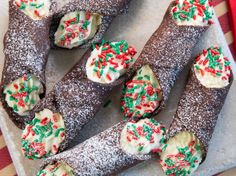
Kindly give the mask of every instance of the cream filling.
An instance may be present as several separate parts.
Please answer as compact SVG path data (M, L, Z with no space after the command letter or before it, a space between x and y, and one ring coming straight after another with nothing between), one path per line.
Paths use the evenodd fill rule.
M37 174L37 176L74 176L73 171L73 169L67 164L63 162L56 162L55 164L51 164L47 165L44 169L40 170Z
M146 75L150 77L148 78L150 79L146 78L146 81L148 81L155 87L159 89L160 89L160 86L158 81L154 73L150 67L149 65L147 65L143 66L140 70L138 70L134 78L132 79L136 79L140 77L140 76L145 78Z
M91 13L83 11L75 11L77 12L72 12L68 14L67 14L61 19L60 24L55 34L55 43L57 46L71 49L71 48L79 46L87 42L88 40L93 38L98 30L102 20L102 16L96 13Z
M145 65L140 69L136 72L136 74L131 81L131 82L127 83L127 87L126 88L124 97L122 98L123 104L123 110L126 116L131 117L141 117L146 115L144 114L149 114L156 110L159 106L160 102L162 99L162 94L160 86L158 81L149 65ZM128 101L128 100L132 99L132 102ZM140 82L135 82L138 81Z
M230 82L231 70L230 63L228 59L223 55L221 49L216 47L212 47L207 50L204 50L202 54L198 57L196 62L194 66L195 75L202 85L208 88L222 88L228 86Z
M191 8L194 7L195 9L194 13L194 17L186 18L184 20L179 18L175 18L175 12L174 14L175 10L177 13L182 11L184 7L183 4L187 2L188 3L191 1L189 0L178 0L178 5L174 7L173 6L171 13L173 17L174 15L175 22L176 20L177 25L196 26L207 26L209 25L209 21L212 17L214 13L213 9L210 5L208 0L206 0L206 1L203 6L207 8L206 11L208 12L205 12L209 15L209 19L205 19L208 18L205 13L201 12L203 11L201 7L201 9L199 12L198 7L199 6L191 4L190 6ZM196 4L201 4L198 2L193 2ZM204 15L199 15L202 14Z
M164 142L165 138L165 128L153 119L144 119L137 122L138 123L132 122L128 122L122 131L120 140L120 144L123 151L129 154L139 155L142 154L147 154L151 152L152 151L156 151L160 149L162 143Z
M163 150L160 156L161 162L162 167L166 175L176 174L181 175L191 175L198 167L202 160L204 153L201 147L201 143L197 137L192 133L188 132L181 132L171 138L167 141L165 150Z
M211 73L207 73L202 77L200 73L199 72L195 72L198 79L201 83L203 85L208 88L221 88L225 87L229 84L229 80L223 80L217 77L213 76L212 75Z
M106 48L110 47L110 45L114 46L120 43L121 42L110 42L112 43L106 46L104 46L96 47L91 53L91 54L87 61L86 66L86 71L88 79L89 79L94 82L102 83L103 84L107 84L111 83L115 81L128 71L126 70L136 61L132 58L133 54L129 53L129 49L128 47L126 52L120 52L120 48L119 50L120 54L118 54L112 49L114 48L109 48L113 51L106 53L104 53L103 49ZM120 56L122 55L126 57L129 63L125 64L123 63L122 59L121 59L116 56ZM107 61L102 62L102 64L99 60L101 55L105 55ZM97 62L101 63L100 65L100 69L96 66L95 62ZM124 45L123 44L118 47L116 47L116 49L122 46L127 45L129 45L125 42L124 41ZM100 72L95 72L96 68ZM114 69L114 64L111 63L116 63L115 67ZM99 76L96 75L100 74L99 75Z
M36 76L32 75L26 75L14 81L8 85L4 88L5 99L9 107L13 108L13 111L22 116L27 115L29 110L33 109L33 108L41 98L38 96L44 92L43 87L41 83Z
M62 117L59 113L54 113L50 110L48 109L44 109L44 110L37 113L35 113L35 117L30 124L27 125L23 131L22 136L22 150L26 157L33 159L37 159L40 158L57 153L61 143L64 141L65 137L65 128L64 121Z
M208 68L210 63L210 58L208 58L208 54L202 54L197 58L199 59L194 66L197 79L199 80L202 85L208 88L222 88L227 86L228 84L229 86L229 76L227 75L231 75L230 69L226 69L225 66L225 62L229 62L227 61L226 61L224 56L221 54L217 57L219 57L217 61L219 63L219 67L223 68L222 69L219 77L217 74L210 72L206 71L206 68Z
M14 5L16 5L24 14L28 16L34 20L40 20L48 16L49 16L50 2L50 0L14 0Z

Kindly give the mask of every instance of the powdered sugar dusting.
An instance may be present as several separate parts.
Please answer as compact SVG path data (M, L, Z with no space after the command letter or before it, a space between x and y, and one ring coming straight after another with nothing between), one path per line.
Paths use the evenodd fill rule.
M51 13L54 15L50 33L51 45L52 47L56 48L58 47L54 45L54 34L56 31L59 24L61 18L66 14L70 12L79 11L85 11L93 13L97 13L103 16L101 24L97 32L93 38L89 40L84 44L79 46L79 48L85 48L89 47L93 43L99 43L102 39L105 33L109 27L112 21L116 16L120 14L128 11L128 6L131 0L66 0L64 1L52 0L51 5Z
M40 21L35 21L27 16L22 12L13 4L13 0L9 1L9 27L4 39L4 47L5 61L3 70L3 74L1 82L1 92L3 91L3 87L9 84L15 80L21 77L25 74L31 74L36 76L41 82L45 86L45 75L44 75L47 58L50 46L49 43L49 36L48 38L50 23L50 18L44 19ZM30 120L25 116L20 116L12 111L12 109L8 107L5 101L2 92L1 97L4 107L18 127L22 128L25 121Z
M31 74L36 76L41 81L45 89L45 68L50 47L49 37L51 39L51 43L54 43L54 38L49 36L53 36L58 25L56 19L60 20L61 17L67 13L77 10L93 11L104 14L100 28L94 37L81 47L87 47L94 43L99 42L110 25L111 22L115 15L124 11L128 6L129 0L112 0L107 3L107 1L99 3L101 1L88 1L83 0L78 2L74 0L66 1L60 5L61 1L51 0L50 13L50 17L44 18L41 20L33 20L25 14L13 4L14 0L9 1L9 28L5 36L4 42L5 64L4 63L1 91L2 93L4 85L7 85L20 77L24 74ZM27 122L31 119L27 116L20 116L16 114L8 107L4 101L4 98L1 93L1 99L6 110L11 118L19 128L23 128ZM55 24L51 26L51 22ZM50 26L52 27L49 32Z
M98 13L107 16L115 16L126 11L131 0L66 0L64 1L52 0L52 4L53 3L55 8L51 9L52 13L55 14L61 15L66 14L66 13L75 11L80 10L86 11L94 13Z
M190 77L178 106L178 108L168 133L168 137L174 136L177 133L181 131L189 131L194 133L199 139L202 143L207 153L209 143L211 138L220 112L224 104L227 95L229 90L232 83L232 79L230 85L223 88L207 88L202 85L197 78L194 71L194 69L192 66Z
M177 78L186 65L191 61L191 57L192 51L194 47L197 43L202 35L207 29L209 27L191 26L178 26L173 19L171 13L171 9L175 3L172 3L169 7L163 20L160 26L152 36L146 44L142 52L129 75L132 75L133 71L138 69L143 65L149 65L152 69L156 76L160 84L161 89L163 94L163 100L160 106L154 113L156 113L162 109L165 105L168 98L171 90Z
M62 161L66 163L72 167L75 175L83 175L87 176L92 175L109 175L114 174L123 169L131 166L143 161L150 159L152 155L130 155L123 152L121 148L119 143L121 132L124 127L126 123L121 121L120 123L95 136L76 146L72 149L62 153L54 156L48 159L44 162L43 167L47 164L51 163L55 161Z
M119 85L123 83L124 79L123 76L112 83L108 84L102 84L93 82L88 79L86 75L86 70L85 66L87 61L91 53L90 49L77 64L65 76L61 81L57 83L51 92L32 110L30 119L34 119L34 113L42 110L46 108L54 112L59 112L62 116L64 120L65 126L65 139L62 143L59 150L61 151L65 149L68 145L75 137L78 133L81 128L92 118L93 118L111 92L112 89Z

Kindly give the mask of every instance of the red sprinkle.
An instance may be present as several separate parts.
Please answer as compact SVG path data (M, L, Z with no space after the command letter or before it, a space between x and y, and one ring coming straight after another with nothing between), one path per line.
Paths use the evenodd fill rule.
M23 80L26 81L27 79L27 75L25 73L23 76Z
M55 152L56 154L58 150L58 149L56 145L53 145L53 149Z
M13 85L15 89L18 89L18 85L16 84Z
M58 122L58 120L56 116L54 114L53 116L53 120L54 122Z
M34 14L39 17L40 17L40 15L38 11L36 10L34 10Z
M108 73L106 76L109 81L113 80L112 79L110 75Z
M47 117L43 118L40 122L41 124L46 125L47 123L48 118Z

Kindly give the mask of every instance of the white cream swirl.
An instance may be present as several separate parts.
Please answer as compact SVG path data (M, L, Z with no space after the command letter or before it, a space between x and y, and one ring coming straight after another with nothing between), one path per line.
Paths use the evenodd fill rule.
M145 65L140 69L136 72L135 76L131 80L127 82L121 99L121 110L127 118L128 117L138 117L136 118L144 117L148 117L152 113L158 108L160 103L162 100L162 92L158 81L154 73L150 67L151 66Z
M174 19L178 25L197 26L207 26L211 24L212 22L211 20L214 13L213 12L213 8L209 0L202 1L190 0L176 0L176 5L172 8L171 12Z
M33 109L33 108L41 98L38 96L44 92L43 87L43 86L37 77L33 75L24 75L11 83L4 88L5 99L9 107L13 108L13 111L22 116L27 115L29 110Z
M163 126L153 119L143 119L137 122L128 122L122 131L120 140L120 144L123 151L129 154L134 154L138 155L143 154L147 154L151 152L151 151L156 152L159 150L165 139L165 130L164 126Z
M202 160L204 153L204 151L201 146L201 143L197 137L193 134L189 132L184 132L179 133L173 137L168 140L161 154L160 155L160 162L163 169L165 173L165 175L191 175L198 167Z
M102 16L96 13L92 13L83 11L75 11L77 12L72 12L65 15L61 20L58 28L55 34L55 44L60 47L68 48L70 49L81 45L87 42L88 40L93 38L98 30L102 20Z
M130 66L132 66L135 61L136 60L132 57L136 54L136 52L134 48L129 46L126 41L123 41L119 42L111 42L105 43L100 46L96 46L91 53L91 54L87 61L86 66L86 71L88 79L89 79L95 82L106 84L112 83L113 82L119 78L124 74L126 73Z
M194 68L197 79L199 80L202 85L208 88L221 88L225 87L229 84L229 80L231 76L231 69L229 60L223 55L222 50L221 48L217 47L212 47L207 50L204 50L202 54L196 58L198 59L194 65Z
M16 5L24 14L28 16L34 20L40 20L48 16L49 16L50 2L50 0L14 0L14 5Z
M47 165L44 169L40 170L37 174L37 176L74 176L73 171L73 169L67 164L63 162L55 162L57 163Z
M37 113L35 113L35 118L27 125L23 131L22 136L22 150L25 156L30 159L37 159L49 156L57 153L61 143L64 141L65 137L65 128L64 121L62 117L59 113L54 113L50 110L48 109L44 109L44 110Z

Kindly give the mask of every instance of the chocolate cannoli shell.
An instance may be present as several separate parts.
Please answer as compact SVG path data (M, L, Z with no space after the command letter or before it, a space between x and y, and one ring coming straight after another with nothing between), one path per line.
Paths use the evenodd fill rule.
M93 137L78 145L71 149L59 154L46 159L41 168L44 168L48 164L50 164L56 161L61 161L66 163L73 168L74 173L76 176L79 175L89 176L94 175L114 175L118 173L123 170L133 166L143 161L150 159L152 155L131 155L127 154L121 149L120 144L120 135L126 123L121 121L120 123Z
M169 130L167 136L169 138L182 131L188 131L194 133L198 137L202 144L204 148L206 155L207 153L209 144L220 112L223 106L233 80L233 76L231 77L229 85L223 88L208 88L202 85L197 78L194 71L194 69L192 66L190 73L189 79L184 91L181 99L178 105L177 111L172 122Z
M127 11L128 7L129 4L131 0L74 0L64 1L52 0L51 10L53 15L64 15L70 12L77 11L77 10L82 11L86 11L94 13L98 13L105 16L117 16L117 15Z
M128 6L131 0L101 0L72 0L72 1L62 4L61 5L59 1L54 2L52 6L56 8L52 8L53 14L54 14L51 27L50 34L51 47L55 49L59 47L54 44L55 39L54 35L57 30L58 27L61 19L64 15L70 12L79 11L85 11L102 15L102 21L100 26L97 32L94 37L82 45L78 46L80 48L85 48L89 47L93 43L97 43L101 41L105 33L108 29L113 19L118 15L122 13L127 12L128 8Z
M154 115L164 108L169 96L170 92L174 85L177 78L187 64L193 61L191 58L192 51L195 46L198 42L200 38L205 32L209 27L193 26L178 26L172 17L171 12L172 7L175 5L173 1L169 6L167 11L160 26L154 33L146 44L139 57L134 65L131 69L129 73L129 80L133 73L144 65L149 65L152 69L156 77L159 82L163 95L163 99L158 109L152 114Z
M3 69L0 90L0 97L4 107L12 120L19 128L23 128L25 121L30 120L25 116L20 116L14 112L11 107L10 109L5 101L5 97L3 93L4 86L6 86L15 80L21 77L25 74L31 74L36 76L40 80L43 85L45 90L45 70L48 54L50 48L49 33L51 18L46 18L41 20L35 21L26 15L13 4L13 0L9 1L9 26L4 38L4 47L5 61Z
M90 47L93 43L97 43L101 42L102 39L109 27L114 17L112 16L103 16L102 19L102 21L97 32L93 38L91 39L90 39L83 44L74 48L86 48ZM50 30L50 36L51 48L54 49L65 49L67 48L62 48L57 46L54 42L55 42L55 37L54 35L56 32L60 23L60 21L63 16L53 16L53 18Z
M93 82L88 79L86 75L86 62L90 56L91 50L88 50L82 58L65 76L62 80L55 85L51 93L44 98L31 112L31 119L35 118L34 117L34 112L38 112L46 108L51 110L55 113L60 112L64 120L65 126L65 139L58 150L63 151L68 145L75 137L80 129L93 118L103 104L110 94L113 88L120 85L124 83L125 75L121 77L113 83L107 84L102 84Z

